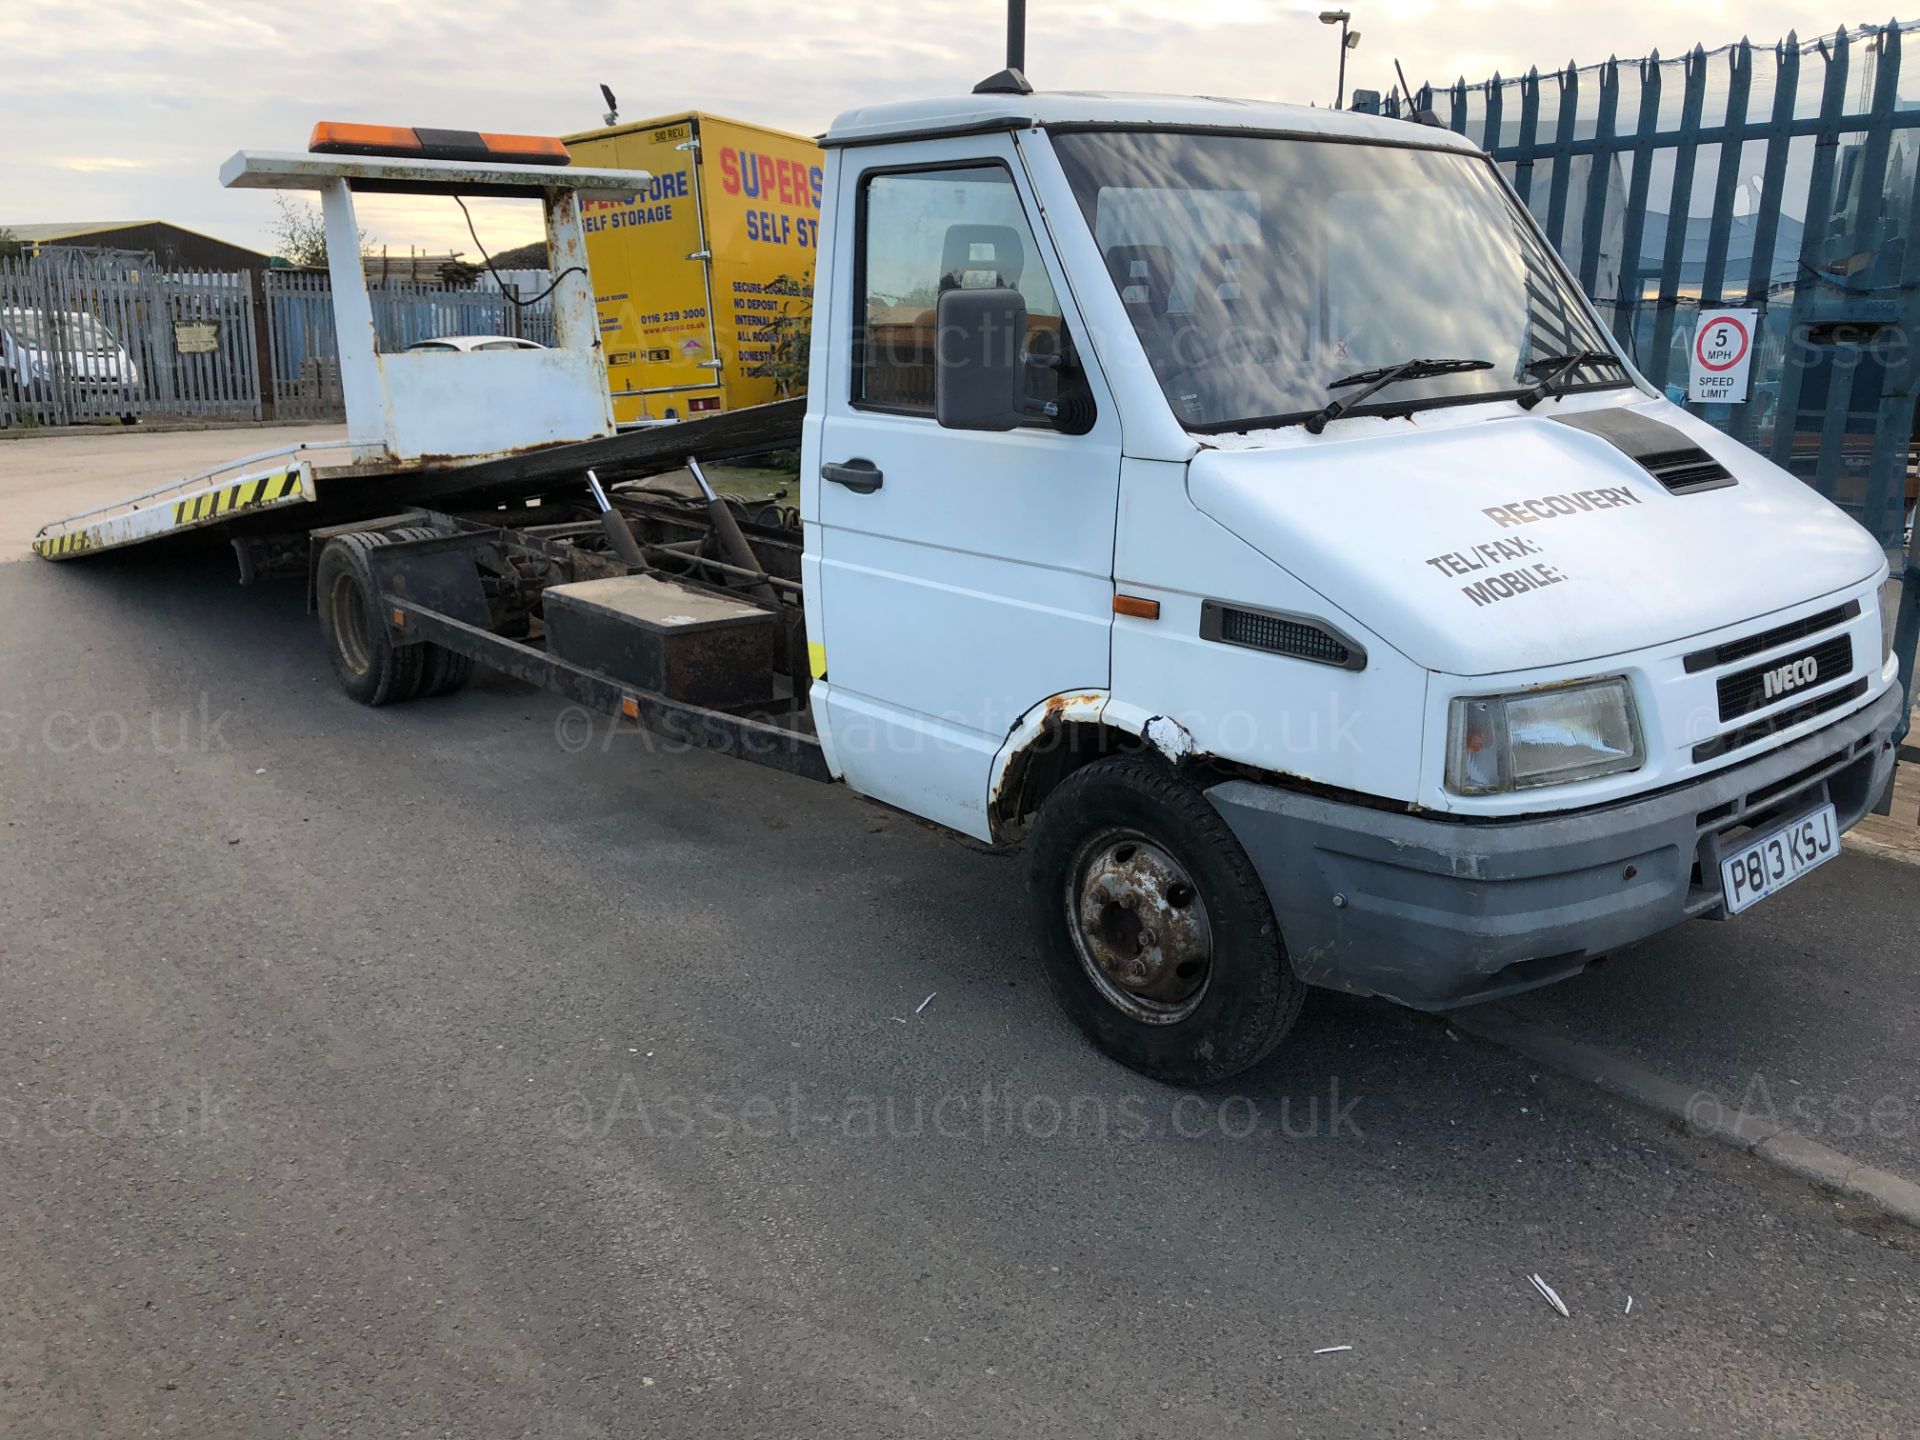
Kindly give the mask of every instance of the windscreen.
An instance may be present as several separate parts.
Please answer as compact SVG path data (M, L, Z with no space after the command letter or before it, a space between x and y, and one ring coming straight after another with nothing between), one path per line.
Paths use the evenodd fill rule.
M1057 133L1053 144L1155 374L1178 418L1194 431L1223 431L1299 421L1346 392L1333 381L1416 358L1486 360L1490 368L1400 382L1380 391L1355 412L1523 392L1551 368L1547 358L1608 345L1485 158L1463 153L1336 140L1105 130ZM1620 369L1582 366L1564 378L1568 387L1630 384Z

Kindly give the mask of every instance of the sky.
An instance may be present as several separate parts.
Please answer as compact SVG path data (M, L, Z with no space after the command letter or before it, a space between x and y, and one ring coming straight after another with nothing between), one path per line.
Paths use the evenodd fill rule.
M219 188L217 167L235 150L302 150L317 119L562 135L601 124L600 82L615 90L624 120L698 109L811 134L854 105L964 91L1004 62L1004 10L1000 0L883 5L851 0L833 6L717 0L678 5L600 0L381 0L302 5L233 0L0 0L0 222L163 219L259 249L272 249L272 194ZM1866 18L1787 0L1345 0L1363 40L1349 56L1347 85L1388 90L1396 56L1414 86L1520 72L1750 39L1769 43L1795 28L1803 38ZM1312 7L1241 0L1029 0L1028 75L1038 89L1150 90L1331 104L1338 43ZM475 252L458 211L448 198L364 197L358 209L375 249ZM531 202L472 201L481 239L490 252L539 237L538 207Z

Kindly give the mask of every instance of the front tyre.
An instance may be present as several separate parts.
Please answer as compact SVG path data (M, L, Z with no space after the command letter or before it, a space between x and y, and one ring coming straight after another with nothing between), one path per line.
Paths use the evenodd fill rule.
M1191 1086L1222 1080L1255 1066L1275 1048L1297 1018L1306 987L1292 974L1265 889L1230 828L1200 792L1159 761L1138 755L1100 760L1069 775L1044 803L1027 845L1027 887L1042 963L1059 1004L1101 1049L1120 1063L1163 1082Z

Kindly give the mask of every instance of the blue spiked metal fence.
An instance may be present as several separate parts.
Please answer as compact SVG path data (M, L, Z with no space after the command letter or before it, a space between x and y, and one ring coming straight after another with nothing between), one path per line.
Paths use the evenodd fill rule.
M1773 47L1698 48L1676 60L1623 61L1419 90L1412 103L1491 152L1648 379L1685 404L1692 323L1701 307L1752 307L1759 312L1747 402L1689 405L1703 418L1774 459L1855 515L1886 547L1898 587L1896 642L1909 697L1920 630L1920 545L1912 518L1920 479L1920 183L1920 64L1903 74L1903 38L1917 24L1894 22L1801 42L1794 34ZM1401 114L1398 94L1382 108Z

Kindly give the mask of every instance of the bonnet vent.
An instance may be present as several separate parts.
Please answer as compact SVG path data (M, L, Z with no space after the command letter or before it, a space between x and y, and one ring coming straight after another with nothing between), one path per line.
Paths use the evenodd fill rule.
M1614 446L1648 472L1672 494L1681 495L1728 487L1738 483L1723 465L1676 428L1630 410L1610 408L1551 417L1554 422L1590 433Z

